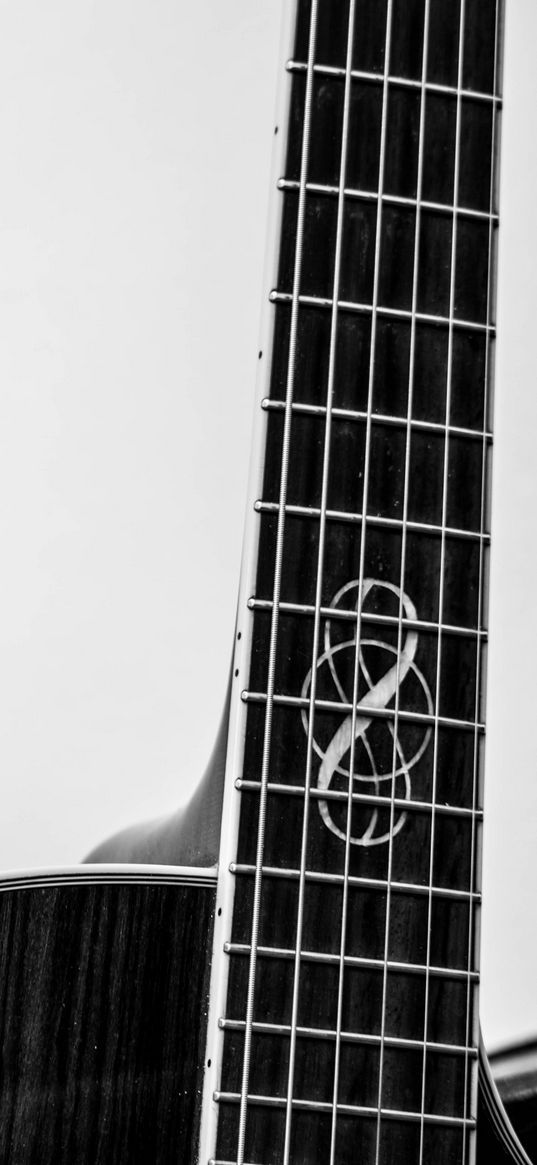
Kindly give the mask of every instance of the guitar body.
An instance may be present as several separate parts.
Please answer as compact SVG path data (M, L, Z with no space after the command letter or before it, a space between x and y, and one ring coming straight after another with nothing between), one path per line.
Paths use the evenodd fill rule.
M534 1160L534 1156L528 1156L522 1140L519 1138L516 1123L512 1123L493 1080L485 1051L481 1047L480 1058L477 1147L477 1164L483 1165L487 1162L497 1162L501 1165L514 1162L518 1165L530 1165Z
M196 870L166 874L140 871L33 876L4 882L0 896L2 943L0 1018L2 1033L2 1090L0 1100L0 1159L4 1165L163 1165L194 1165L197 1161L205 1059L210 957L216 890L215 879ZM481 1062L477 1165L520 1163L529 1161L514 1135L495 1090L484 1055ZM319 1165L322 1159L307 1149L296 1165ZM268 1143L259 1159L270 1160L272 1146Z
M2 946L0 1013L2 1056L0 1107L0 1159L4 1165L113 1165L175 1165L197 1161L208 991L208 960L215 896L214 881L195 870L189 876L140 874L133 870L120 874L95 873L27 878L3 884L0 899Z

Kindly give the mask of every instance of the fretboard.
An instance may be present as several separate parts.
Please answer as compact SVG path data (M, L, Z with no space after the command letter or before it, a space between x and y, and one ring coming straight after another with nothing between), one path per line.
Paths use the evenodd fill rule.
M242 1165L342 1165L346 1162L468 1164L473 1160L476 1110L479 869L483 729L484 588L489 546L487 479L491 437L490 392L494 327L491 282L496 221L494 154L498 108L498 0L299 0L288 62L289 115L278 193L281 221L275 284L269 291L270 344L261 357L267 369L259 412L263 466L252 508L250 571L239 611L238 697L224 819L220 892L224 914L217 925L218 975L228 982L215 1003L222 1044L214 1093L218 1126L214 1161Z

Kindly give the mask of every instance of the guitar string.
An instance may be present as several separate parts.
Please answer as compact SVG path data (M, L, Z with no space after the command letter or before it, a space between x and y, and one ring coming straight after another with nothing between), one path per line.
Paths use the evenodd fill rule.
M364 453L364 465L360 564L356 616L356 632L350 738L351 743L349 764L342 902L336 1024L336 1041L334 1055L330 1165L335 1163L337 1150L339 1083L340 1072L345 972L345 955L347 936L349 877L352 829L353 791L353 774L355 766L357 704L360 662L361 624L363 597L365 550L365 532L371 436L372 395L375 366L376 310L380 264L380 248L382 217L382 196L387 127L387 76L389 72L390 44L392 17L392 2L388 0L386 19L386 32L381 121L377 213L375 247L374 284L372 299L372 324L370 338L370 352L368 386L368 405L366 415L366 445Z
M350 738L349 781L347 799L347 816L344 866L342 915L336 1029L336 1055L332 1109L332 1122L330 1156L330 1165L336 1162L337 1137L337 1117L344 981L346 933L351 834L352 827L353 785L352 775L355 767L357 710L360 663L361 626L365 568L366 518L367 511L371 446L372 408L377 326L377 310L379 291L381 242L383 211L382 195L386 154L387 118L387 79L389 72L389 56L393 11L393 0L387 0L385 56L383 75L383 100L380 133L379 176L372 294L370 346L363 480L362 520L360 542L358 587L356 617L356 635L354 656Z
M479 1011L478 1007L479 989L470 977L473 964L479 966L479 926L475 918L481 918L472 896L469 901L468 932L465 1044L467 1048L479 1042ZM490 323L493 312L495 275L493 262L495 235L494 217L497 174L497 136L498 102L493 100L491 124L491 167L489 201L490 224L489 229L487 298L486 321ZM466 1120L469 1101L474 1114L477 1110L478 1064L469 1061L469 1054L466 1050L464 1060L464 1116ZM476 727L474 739L474 760L472 806L476 811L482 801L484 750ZM489 468L487 464L488 448L483 438L482 445L481 501L481 532L485 529L488 517L488 490ZM481 846L478 842L482 835L482 828L477 825L472 831L470 863L470 890L480 879ZM484 426L490 419L489 383L492 374L490 337L487 333L485 349L483 416ZM496 97L499 87L500 0L496 0L492 92ZM482 626L485 602L485 549L481 541L479 555L478 586L478 626ZM485 685L481 683L483 676L483 648L478 646L478 661L475 709L476 725L480 715L482 699L486 696ZM475 1132L470 1132L474 1150L468 1154L472 1163L475 1158ZM467 1165L467 1147L465 1139L462 1165Z
M447 505L449 478L449 432L446 426L442 491L442 508L439 586L439 608L434 712L432 782L429 863L429 889L427 909L427 932L425 965L424 1040L423 1044L419 1164L423 1165L425 1146L425 1118L427 1067L427 1042L429 1018L432 906L432 888L434 873L436 827L436 795L439 743L439 709L442 673L442 630L446 565L446 547ZM453 366L453 324L456 306L456 273L458 230L458 214L461 142L461 120L466 0L460 2L457 72L457 91L456 104L452 231L449 300L449 319L446 384L445 422L450 418ZM463 1145L466 1138L466 1130L464 1124L462 1129ZM473 833L476 824L473 820L471 828Z
M310 794L314 755L315 707L320 636L328 487L330 464L336 345L339 310L338 306L343 242L348 133L350 111L352 55L355 0L350 0L347 36L346 64L336 230L328 365L320 511L311 662L311 683L309 697L309 714L306 751L306 768L304 782L303 814L298 895L291 1023L283 1164L288 1165L291 1145L292 1125L292 1110L296 1053L297 1024L300 988L301 958L309 824Z
M341 1046L343 969L346 943L346 920L348 889L348 865L345 859L341 903L341 920L338 989L335 1032L330 1149L330 1165L335 1161L337 1129L337 1111L339 1088L339 1077ZM349 140L350 112L352 91L352 58L354 49L356 10L355 0L351 0L349 8L345 70L345 98L342 129L342 145L338 196L343 211L346 196L347 161ZM334 279L334 303L333 324L330 337L330 379L328 389L331 405L336 364L337 324L337 311L340 285L339 264ZM318 617L320 617L321 599L321 577L324 563L320 562L319 566L318 607ZM346 855L349 848L349 839L352 820L348 811L346 846ZM315 709L310 710L310 727L313 747L313 733ZM312 659L312 669L316 670L317 656L315 652ZM352 776L349 774L349 788L352 789Z
M422 83L418 137L418 149L416 187L416 211L414 247L408 388L401 544L400 587L397 634L397 665L393 733L392 770L395 774L397 766L396 744L398 736L400 692L400 665L403 635L403 596L406 586L407 523L408 513L414 382L415 372L418 293L418 278L421 238L421 209L423 182L426 106L425 85L427 76L430 9L430 0L425 0L421 78ZM381 1129L381 1115L383 1099L388 980L388 962L389 958L394 836L393 827L395 812L395 780L393 780L390 803L390 842L388 852L385 934L384 939L384 965L382 990L379 1062L378 1104L376 1143L376 1162L380 1161Z
M249 966L237 1148L237 1165L244 1165L244 1158L247 1118L258 938L261 906L262 874L272 732L272 719L277 649L287 490L289 464L300 288L301 283L308 163L312 106L313 72L317 26L318 0L311 0L306 85L300 169L300 180L293 277L290 336L287 371L286 404L282 453L278 519L275 559L273 597L267 675L267 691L258 818L258 833L256 851L256 867L252 913L252 937Z

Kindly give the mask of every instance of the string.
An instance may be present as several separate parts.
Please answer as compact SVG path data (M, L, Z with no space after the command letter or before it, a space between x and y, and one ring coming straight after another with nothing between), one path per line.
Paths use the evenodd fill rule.
M453 361L453 338L455 303L460 161L461 139L461 97L463 82L464 41L465 21L465 0L461 0L459 23L458 66L457 81L452 231L449 306L448 345L446 379L445 442L443 476L442 509L439 587L439 624L437 640L437 651L433 740L433 762L431 804L431 822L428 901L427 910L427 934L425 968L424 1037L423 1049L419 1163L423 1165L424 1157L425 1112L427 1060L427 1040L429 1012L432 905L432 888L434 869L437 773L439 738L439 706L442 660L442 633L444 596L448 482L449 464L449 430ZM466 1128L463 1123L462 1130L463 1141L466 1139Z
M283 1165L288 1165L291 1145L293 1092L296 1054L296 1036L299 1000L301 958L311 783L314 753L314 734L317 673L316 663L319 655L321 627L321 612L330 454L335 368L335 362L344 217L348 132L350 105L352 58L355 0L350 0L348 24L342 133L337 209L336 234L331 312L322 479L313 632L311 678L307 740L299 882L290 1039L290 1043Z
M496 179L496 148L499 57L499 0L495 7L495 27L491 140L492 157L489 200L488 274L486 318L487 327L485 350L481 492L480 530L484 534L487 519L488 507L487 480L487 442L486 435L489 407L489 380L491 373L490 331L492 322L494 273L493 268L495 185ZM466 991L465 1055L464 1076L464 1119L467 1119L469 1098L471 1107L470 1116L475 1115L477 1111L478 1063L475 1057L470 1065L468 1050L470 1046L477 1047L479 1036L478 990L472 982L470 973L474 964L479 967L477 922L474 905L474 894L470 895L467 962L468 972ZM478 637L478 653L475 712L476 728L474 735L472 806L476 814L481 800L480 775L483 761L477 727L482 697L482 641ZM481 538L479 554L477 629L481 631L485 617L484 574L485 546ZM474 817L471 841L470 870L470 891L474 890L474 883L480 880L480 854L477 850L477 823ZM462 1165L467 1165L467 1139L465 1136ZM475 1130L471 1130L474 1152L475 1157ZM470 1073L472 1074L470 1095Z
M354 660L350 742L349 777L347 800L347 817L343 887L343 901L340 950L336 1031L336 1058L333 1090L330 1165L335 1165L336 1157L337 1119L345 958L347 912L352 822L353 792L353 775L355 767L356 737L356 726L360 664L361 625L365 574L365 542L371 444L372 404L375 363L375 350L377 326L377 312L380 272L380 256L383 210L383 196L387 130L387 100L393 5L392 0L388 0L387 6L379 164L377 211L371 313L370 355L369 364L367 413L364 457L362 515L356 619L356 634Z
M275 567L267 677L267 693L259 806L251 942L249 966L237 1152L237 1165L244 1165L244 1157L247 1115L255 986L262 883L262 874L272 727L272 722L284 538L294 386L297 334L306 201L306 190L312 107L312 95L317 24L318 0L312 0L310 19L305 101L293 281L289 354L288 361L284 428L275 561Z
M403 596L405 588L410 461L416 346L418 279L420 253L426 98L425 89L427 75L430 5L430 0L425 0L421 80L421 92L416 189L416 215L414 244L408 391L403 499L399 601L397 637L397 675L394 717L394 744L392 756L392 771L397 771L396 743L398 736L400 689L399 677L402 654L403 626ZM389 948L394 837L395 797L395 780L391 792L387 882L383 980L382 990L376 1151L376 1163L380 1161L381 1121L383 1095Z

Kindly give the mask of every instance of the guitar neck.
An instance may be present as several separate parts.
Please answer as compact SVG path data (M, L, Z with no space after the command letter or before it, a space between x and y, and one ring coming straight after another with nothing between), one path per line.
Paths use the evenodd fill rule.
M277 194L277 247L268 299L258 423L259 458L240 604L213 971L211 1055L201 1160L303 1163L361 1161L467 1163L473 1159L476 1121L478 934L483 721L491 381L494 330L492 280L496 223L495 147L499 105L498 0L301 0L289 14Z

